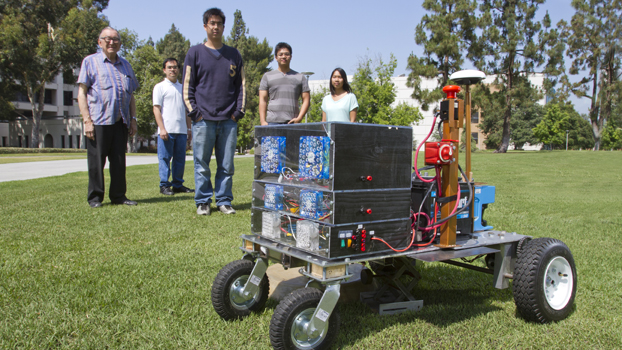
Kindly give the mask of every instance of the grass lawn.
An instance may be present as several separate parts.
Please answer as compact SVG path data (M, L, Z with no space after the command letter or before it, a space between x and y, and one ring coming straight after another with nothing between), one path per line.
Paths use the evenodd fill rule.
M236 158L234 189L236 215L197 217L192 195L159 196L157 165L128 167L128 197L139 202L137 207L113 206L106 200L103 207L93 211L86 202L87 172L42 179L0 183L0 349L58 348L63 349L117 348L134 349L270 349L269 324L277 302L269 301L265 310L241 321L223 322L211 307L210 290L216 273L226 264L241 257L239 234L250 233L251 184L254 158ZM517 316L511 290L493 289L492 276L439 263L418 264L422 279L414 295L425 302L422 311L394 316L379 316L358 302L339 305L342 320L341 331L334 347L345 349L533 349L621 349L622 343L622 152L574 152L474 153L473 160L474 180L497 186L496 202L486 212L486 220L497 229L538 237L551 237L563 240L573 252L579 277L575 311L564 321L547 325L528 323ZM189 161L185 170L188 183L193 184L192 165Z
M4 154L0 154L0 164L43 161L63 160L82 159L86 159L86 152L84 153L48 153L44 154L40 153Z

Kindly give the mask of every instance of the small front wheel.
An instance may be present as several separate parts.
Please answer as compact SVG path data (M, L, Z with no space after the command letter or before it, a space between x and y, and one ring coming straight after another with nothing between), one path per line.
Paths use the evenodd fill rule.
M547 323L564 319L571 313L576 293L576 286L577 282L576 269L573 257L568 247L560 240L548 238L539 238L527 242L519 253L514 271L513 294L518 313L527 320L540 323Z
M273 348L279 350L308 349L328 349L334 341L339 331L340 322L340 318L336 308L331 314L325 328L320 331L317 336L313 337L308 335L307 331L311 319L323 295L321 291L315 288L304 288L296 290L280 302L275 311L270 324L270 337Z
M227 320L240 319L264 308L269 292L269 281L265 274L259 283L259 289L255 295L245 296L241 293L250 276L253 269L253 262L246 260L238 260L230 263L223 267L217 275L212 286L211 297L213 306L215 310L223 319Z

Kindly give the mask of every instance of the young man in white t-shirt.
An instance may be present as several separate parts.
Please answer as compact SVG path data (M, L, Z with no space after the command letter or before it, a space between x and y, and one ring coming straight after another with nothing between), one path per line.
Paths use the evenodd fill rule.
M164 61L163 68L166 78L155 86L153 92L153 110L158 128L159 137L157 146L159 163L160 187L160 193L164 195L172 195L176 193L193 193L193 190L183 186L183 179L185 164L187 139L191 136L191 121L187 116L182 94L182 86L177 80L180 66L175 58L168 58ZM172 181L168 180L172 175Z

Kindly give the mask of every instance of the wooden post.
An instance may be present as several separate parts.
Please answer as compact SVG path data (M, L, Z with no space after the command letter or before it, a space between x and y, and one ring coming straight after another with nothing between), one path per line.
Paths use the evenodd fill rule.
M459 173L458 164L459 146L458 142L454 142L453 156L454 160L448 165L442 166L442 197L448 197L455 196L459 190L458 177ZM449 121L443 124L443 139L448 140L459 140L459 131L458 122L462 117L462 110L458 109L458 116L454 116L456 99L448 99L449 103ZM441 225L441 234L439 247L444 248L456 247L457 218L454 216ZM456 199L442 205L441 210L441 219L448 218L456 204Z

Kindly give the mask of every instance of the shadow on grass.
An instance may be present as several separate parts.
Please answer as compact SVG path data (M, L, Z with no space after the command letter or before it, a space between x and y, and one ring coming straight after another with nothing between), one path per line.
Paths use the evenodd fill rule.
M193 194L176 194L171 196L158 195L150 198L140 199L136 199L137 203L151 204L156 203L166 203L178 201L183 201L185 200L190 201L194 201L194 197Z
M496 301L507 302L513 300L511 288L500 290L494 288L491 275L464 269L459 269L443 264L431 264L424 269L418 268L423 277L412 291L413 296L418 300L423 300L423 307L420 311L381 316L373 311L366 305L359 302L353 302L339 305L341 318L340 334L336 344L336 348L354 345L361 339L390 328L398 327L414 323L413 327L421 327L422 323L434 325L435 327L444 328L453 324L476 318L482 315L502 310L500 306L492 305Z

